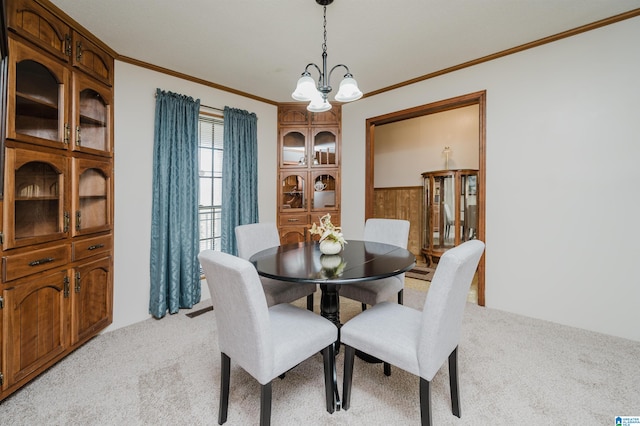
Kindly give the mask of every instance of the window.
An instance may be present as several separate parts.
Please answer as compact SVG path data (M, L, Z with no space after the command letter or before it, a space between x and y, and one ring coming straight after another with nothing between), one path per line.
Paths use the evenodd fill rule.
M199 120L199 222L199 229L200 251L207 249L220 250L221 244L222 171L223 157L223 120L200 114Z

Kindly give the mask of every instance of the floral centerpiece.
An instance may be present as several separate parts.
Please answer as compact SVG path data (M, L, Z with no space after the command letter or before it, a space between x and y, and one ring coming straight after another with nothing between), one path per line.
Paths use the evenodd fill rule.
M330 214L326 214L320 218L320 224L313 223L309 233L312 235L319 235L320 251L324 254L337 254L343 249L346 242L341 231L341 227L337 227L332 224Z

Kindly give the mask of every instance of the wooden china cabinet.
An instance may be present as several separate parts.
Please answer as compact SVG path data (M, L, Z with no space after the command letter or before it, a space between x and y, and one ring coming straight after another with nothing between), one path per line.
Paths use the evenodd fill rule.
M109 49L46 0L6 0L9 53L5 78L7 89L3 171L4 177L0 230L1 248L0 337L0 400L5 398L112 323L113 263L113 56Z
M306 104L295 103L285 103L278 106L279 133L278 156L278 225L281 243L303 242L312 239L308 231L312 223L319 223L319 218L328 213L331 214L332 223L340 225L340 211L341 109L339 105L334 105L331 110L320 113L313 113L306 110Z

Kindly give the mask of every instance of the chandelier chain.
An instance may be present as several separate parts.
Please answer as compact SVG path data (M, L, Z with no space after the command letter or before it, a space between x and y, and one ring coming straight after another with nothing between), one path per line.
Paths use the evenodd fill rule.
M324 17L323 15L324 21L323 27L324 31L324 42L322 46L323 50L323 53L326 53L327 47L327 32L326 28L327 24L326 13L326 6L324 6Z

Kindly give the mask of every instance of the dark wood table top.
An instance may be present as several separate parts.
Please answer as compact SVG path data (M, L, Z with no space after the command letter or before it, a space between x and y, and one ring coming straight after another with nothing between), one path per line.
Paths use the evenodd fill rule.
M400 274L412 268L415 264L415 256L406 249L392 245L367 241L348 240L343 251L336 255L324 255L320 252L318 242L312 242L289 244L263 250L253 255L250 259L261 276L288 282L330 284L346 284L380 279Z

